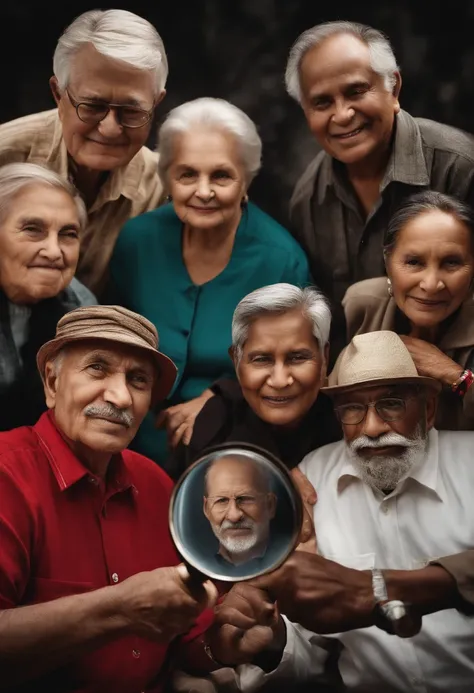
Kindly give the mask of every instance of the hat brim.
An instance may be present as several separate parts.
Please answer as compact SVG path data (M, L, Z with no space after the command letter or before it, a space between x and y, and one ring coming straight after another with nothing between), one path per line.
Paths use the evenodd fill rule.
M325 394L331 396L333 395L365 388L372 386L407 384L422 385L438 393L443 388L439 381L432 378L420 376L415 376L411 377L391 378L382 378L362 381L353 383L346 385L322 387L320 391Z
M62 348L68 344L83 341L100 340L106 343L118 343L133 347L151 356L157 371L157 377L153 386L151 404L152 407L165 399L170 393L174 385L177 374L177 367L169 357L153 348L135 340L120 332L108 332L106 337L100 335L95 336L73 335L65 337L56 338L45 343L39 350L37 354L37 366L41 376L44 380L44 373L46 362L52 360Z

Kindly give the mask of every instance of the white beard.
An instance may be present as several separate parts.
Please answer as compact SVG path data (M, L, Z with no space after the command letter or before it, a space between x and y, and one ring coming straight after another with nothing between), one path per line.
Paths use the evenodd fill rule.
M229 522L228 520L224 520L221 525L211 524L212 530L222 546L229 555L236 563L241 562L240 559L249 560L254 556L251 555L252 549L259 547L267 541L269 529L269 522L261 522L257 524L249 518L247 518L236 523ZM246 536L234 537L225 531L230 528L239 528L252 530Z
M352 460L360 474L362 480L369 485L381 491L392 491L402 479L406 478L413 467L424 456L427 446L427 436L421 424L416 429L414 436L410 439L393 432L385 434L375 440L363 435L352 441L347 447ZM376 448L388 446L399 446L406 449L400 456L385 456L363 457L357 452L362 448Z

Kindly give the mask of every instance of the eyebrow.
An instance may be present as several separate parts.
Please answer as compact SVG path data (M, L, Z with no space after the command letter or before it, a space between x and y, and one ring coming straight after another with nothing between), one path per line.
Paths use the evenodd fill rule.
M81 97L77 96L76 100L80 103L88 102L100 105L104 105L109 104L109 101L103 98L96 96L83 96ZM117 105L123 106L127 106L136 107L141 109L146 110L142 104L135 98L131 98L126 100L117 102L114 101L113 103L117 103Z
M370 82L366 80L359 80L361 79L349 82L342 86L341 91L346 92L353 88L362 87L370 87ZM332 94L326 91L320 91L315 90L310 96L310 99L323 98L332 98Z
M40 226L43 227L49 223L40 217L30 217L26 216L24 217L20 217L19 222L22 226L27 224ZM71 229L75 230L79 230L80 227L79 224L72 223L61 226L60 231Z

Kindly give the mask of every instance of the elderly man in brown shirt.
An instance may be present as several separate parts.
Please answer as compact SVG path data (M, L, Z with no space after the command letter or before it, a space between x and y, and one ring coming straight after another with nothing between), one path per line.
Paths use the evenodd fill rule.
M453 195L469 202L474 202L474 137L454 128L429 120L414 118L400 108L399 99L401 76L388 39L378 30L356 23L341 21L318 25L301 34L291 50L286 71L286 84L289 94L301 104L310 129L322 148L297 183L291 200L290 211L294 233L308 254L313 275L319 286L338 304L349 285L359 280L384 275L382 241L389 217L404 198L420 189L429 188Z
M155 109L165 95L165 84L168 72L166 53L160 36L148 21L128 11L112 10L92 10L81 15L66 28L56 47L53 63L54 75L49 82L58 108L26 116L0 126L0 165L15 162L31 162L44 164L71 180L80 191L88 209L88 223L82 239L81 254L77 272L78 278L99 297L104 287L108 263L120 229L129 218L155 208L161 200L162 190L157 171L158 156L145 146L149 134Z

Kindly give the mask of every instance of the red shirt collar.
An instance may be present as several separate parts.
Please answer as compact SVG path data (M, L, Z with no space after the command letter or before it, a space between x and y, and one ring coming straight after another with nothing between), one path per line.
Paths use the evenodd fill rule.
M78 459L58 430L53 413L51 410L42 415L33 428L36 435L49 462L54 475L61 491L66 490L85 476L94 477L90 470ZM130 474L122 454L115 454L110 463L107 478L107 486L115 492L123 491L133 486Z

